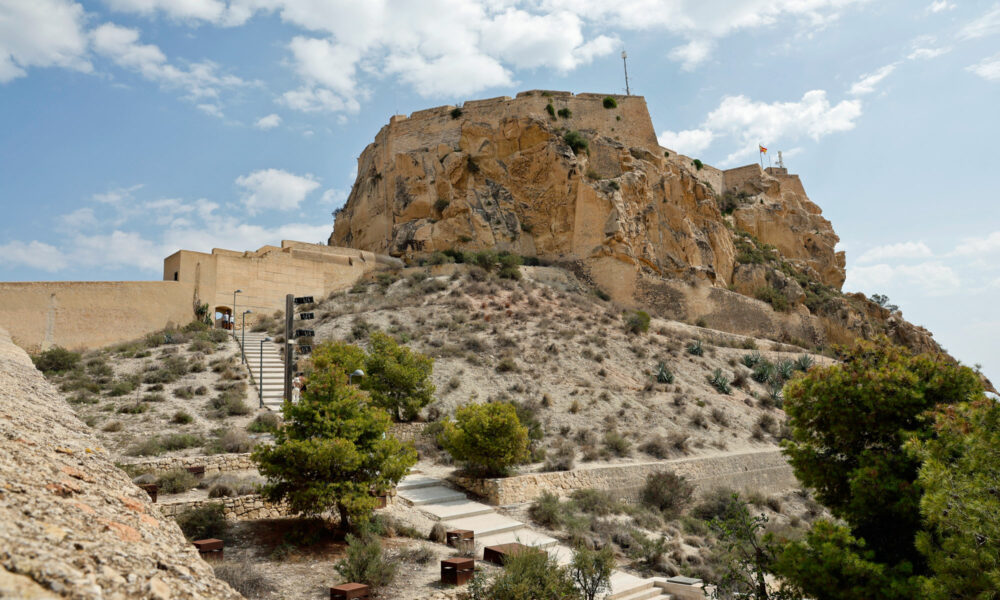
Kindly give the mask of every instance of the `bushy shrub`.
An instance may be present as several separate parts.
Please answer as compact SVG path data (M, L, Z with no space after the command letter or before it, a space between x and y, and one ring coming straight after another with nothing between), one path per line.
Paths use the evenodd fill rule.
M194 540L210 538L226 539L229 529L228 523L225 518L223 506L221 503L211 503L188 509L177 515L175 520L186 537L190 540Z
M627 313L626 318L625 328L628 333L638 334L647 332L649 328L651 319L650 315L646 312L641 310Z
M556 114L554 107L551 103L548 103L545 108L546 111L551 117L555 118Z
M498 275L500 278L516 280L521 280L520 266L523 262L522 257L512 254L501 254L499 257L500 268Z
M237 429L228 429L221 433L216 439L209 443L205 450L208 453L216 454L223 453L245 453L251 450L253 445L251 440L245 431Z
M571 497L574 504L581 511L589 514L598 515L608 515L618 512L620 507L619 503L612 495L605 491L587 488L572 491Z
M185 469L178 468L169 470L159 475L156 482L161 492L167 494L183 493L193 488L197 485L198 481L196 477Z
M787 298L781 291L769 286L763 286L757 288L754 292L754 297L759 300L766 302L771 305L774 310L781 312L787 312L790 308L790 304Z
M616 431L608 431L604 437L604 444L608 451L619 457L624 457L631 454L631 442L624 436Z
M618 106L615 98L608 96L603 99L602 104L604 108L608 109L612 109Z
M543 471L547 472L572 470L575 464L576 450L572 443L564 439L558 441L550 451L546 455Z
M551 492L544 492L534 500L529 508L529 516L536 522L543 526L555 529L559 528L564 521L567 512L561 505L559 497L555 494Z
M274 589L267 579L264 570L251 562L245 561L240 563L226 562L213 565L214 575L229 584L236 592L249 599L263 598L268 596Z
M73 352L57 346L42 352L32 357L35 367L40 371L47 374L52 373L59 373L71 370L80 362L81 354Z
M700 171L703 167L704 166L703 162L699 159L694 159L692 162L696 169Z
M562 118L568 118L572 117L572 111L568 108L562 108L557 111L558 116Z
M266 433L276 431L281 424L281 417L276 413L270 412L266 412L258 415L247 427L247 431L254 433Z
M469 600L509 600L542 599L577 600L580 596L567 568L560 565L544 551L531 549L510 556L505 560L504 569L491 575L481 571L468 586Z
M390 560L385 556L379 539L371 535L354 536L349 534L346 539L347 545L345 557L333 565L344 581L366 584L374 590L382 588L391 583L395 577L397 567L395 562Z
M566 133L563 138L565 142L572 150L575 154L579 154L582 152L587 152L589 147L589 143L577 130L573 130Z
M513 465L524 462L529 457L528 442L528 430L519 421L515 406L505 403L489 403L485 404L471 404L457 409L455 421L447 420L443 422L443 430L438 442L456 459L464 463L471 471L487 476L504 476Z
M723 487L718 487L704 494L700 502L692 508L691 513L694 516L705 521L709 521L723 518L727 513L737 502L734 498L733 490Z
M648 475L641 493L641 499L644 504L659 511L669 518L673 518L680 514L688 505L694 492L694 486L686 480L683 476L679 476L670 471L659 471Z

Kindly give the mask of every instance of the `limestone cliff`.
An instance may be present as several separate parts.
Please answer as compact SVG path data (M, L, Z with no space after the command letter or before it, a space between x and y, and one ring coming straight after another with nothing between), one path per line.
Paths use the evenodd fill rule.
M359 157L357 179L345 207L338 213L329 243L414 259L445 249L507 251L567 266L626 305L654 307L667 316L689 320L703 319L712 327L741 333L778 335L822 344L838 336L832 325L846 329L846 337L887 330L884 321L872 326L865 301L850 301L839 293L846 274L844 254L835 250L838 238L818 206L809 200L799 178L780 169L761 170L756 164L723 172L659 146L643 97L533 91L506 98L466 102L461 108L445 106L393 118ZM928 334L908 331L916 346L935 347ZM819 312L831 317L833 324L817 321ZM780 312L756 298L765 298Z

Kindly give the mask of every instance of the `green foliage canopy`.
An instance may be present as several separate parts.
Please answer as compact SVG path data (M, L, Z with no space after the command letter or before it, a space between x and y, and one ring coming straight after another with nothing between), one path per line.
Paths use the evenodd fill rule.
M456 421L445 420L439 443L457 460L463 462L473 471L489 476L502 476L507 474L511 466L524 462L529 456L529 438L527 428L521 424L514 406L507 403L488 403L484 404L470 404L456 410Z

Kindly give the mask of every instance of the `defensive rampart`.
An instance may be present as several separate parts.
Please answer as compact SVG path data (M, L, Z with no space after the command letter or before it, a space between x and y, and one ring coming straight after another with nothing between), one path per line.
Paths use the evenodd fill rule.
M126 474L114 466L110 458L53 387L35 369L25 351L13 344L8 334L0 328L0 598L58 598L237 599L242 597L214 576L213 570L202 560L174 522L164 517L143 491L133 485Z

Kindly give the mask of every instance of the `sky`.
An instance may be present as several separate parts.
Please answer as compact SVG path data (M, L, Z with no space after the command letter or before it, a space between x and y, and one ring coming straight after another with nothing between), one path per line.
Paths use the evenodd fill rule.
M724 169L757 161L756 144L783 151L786 164L835 226L847 255L846 291L887 294L910 321L923 326L954 356L1000 380L1000 314L995 301L1000 295L1000 2L988 0L539 0L0 0L0 280L145 280L162 278L162 259L177 250L250 249L285 239L325 243L332 227L332 211L343 204L354 180L357 156L392 114L540 88L579 92L624 93L621 50L628 50L630 89L645 97L661 144Z

